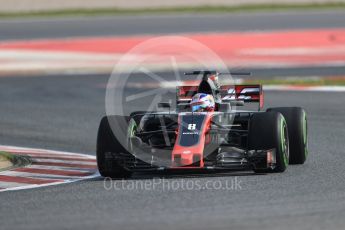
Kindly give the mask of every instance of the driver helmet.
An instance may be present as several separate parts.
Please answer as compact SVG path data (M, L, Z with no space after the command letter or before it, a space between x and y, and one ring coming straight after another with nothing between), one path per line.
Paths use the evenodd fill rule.
M193 112L209 112L214 111L215 105L214 97L212 95L203 93L198 93L194 95L190 103L190 105L192 109Z

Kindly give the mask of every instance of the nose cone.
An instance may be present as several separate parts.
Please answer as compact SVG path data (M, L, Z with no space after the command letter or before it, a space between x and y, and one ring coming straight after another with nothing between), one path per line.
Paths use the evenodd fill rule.
M203 154L193 153L191 151L187 150L188 151L183 151L183 152L179 154L175 154L173 157L173 167L180 167L189 166L198 167L202 167L202 161L201 163L202 155ZM197 166L196 164L197 162Z
M181 164L184 165L190 165L194 163L193 160L193 153L192 155L191 151L187 151L189 150L185 151L181 154Z
M179 114L179 119L178 132L175 144L172 153L172 163L173 167L204 167L203 156L204 149L205 145L205 137L206 133L209 129L213 113L201 113L197 114L191 113L187 113L185 114Z

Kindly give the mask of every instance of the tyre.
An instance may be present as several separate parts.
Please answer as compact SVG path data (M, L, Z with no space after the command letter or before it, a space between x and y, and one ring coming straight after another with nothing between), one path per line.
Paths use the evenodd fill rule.
M276 149L276 167L273 169L254 169L254 171L258 173L279 172L284 172L288 166L289 152L289 148L288 129L287 124L282 114L271 111L273 112L257 113L253 114L250 120L249 126L248 143L248 149L253 150L259 150Z
M297 107L281 107L277 108L271 108L267 111L273 111L280 112L285 118L288 126L289 136L289 145L290 151L289 164L303 164L308 156L308 135L307 118L305 110L301 108Z
M131 176L131 172L127 170L122 167L117 163L115 158L117 154L122 153L129 154L123 146L126 142L127 132L127 122L125 122L127 118L123 116L118 116L106 116L102 118L98 131L96 155L97 159L97 163L100 174L104 177L119 178L127 178ZM124 132L124 136L123 140L119 140L117 136L121 135L114 136L111 126L116 127L120 131Z

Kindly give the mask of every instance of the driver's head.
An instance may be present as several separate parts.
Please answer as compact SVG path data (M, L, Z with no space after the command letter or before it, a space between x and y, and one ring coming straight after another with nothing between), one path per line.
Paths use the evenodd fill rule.
M215 106L215 102L213 96L209 94L202 93L198 93L194 95L190 104L193 112L207 112L214 111Z

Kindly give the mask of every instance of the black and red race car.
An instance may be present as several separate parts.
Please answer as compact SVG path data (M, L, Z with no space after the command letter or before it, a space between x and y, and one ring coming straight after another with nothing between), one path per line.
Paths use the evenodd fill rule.
M305 109L297 107L284 107L272 108L262 111L264 98L262 85L225 85L219 86L215 78L220 74L215 71L195 71L187 74L203 76L198 86L181 86L177 87L176 109L172 109L170 103L159 103L158 107L167 110L159 112L134 112L128 116L113 115L104 117L101 121L98 133L97 146L97 161L100 174L105 177L127 178L131 176L133 172L161 171L197 172L205 171L252 170L257 173L284 172L289 164L303 164L308 154L307 121ZM189 102L195 93L205 93L213 96L215 100L215 111L209 112L192 112ZM244 108L249 105L257 104L256 110L238 110Z

